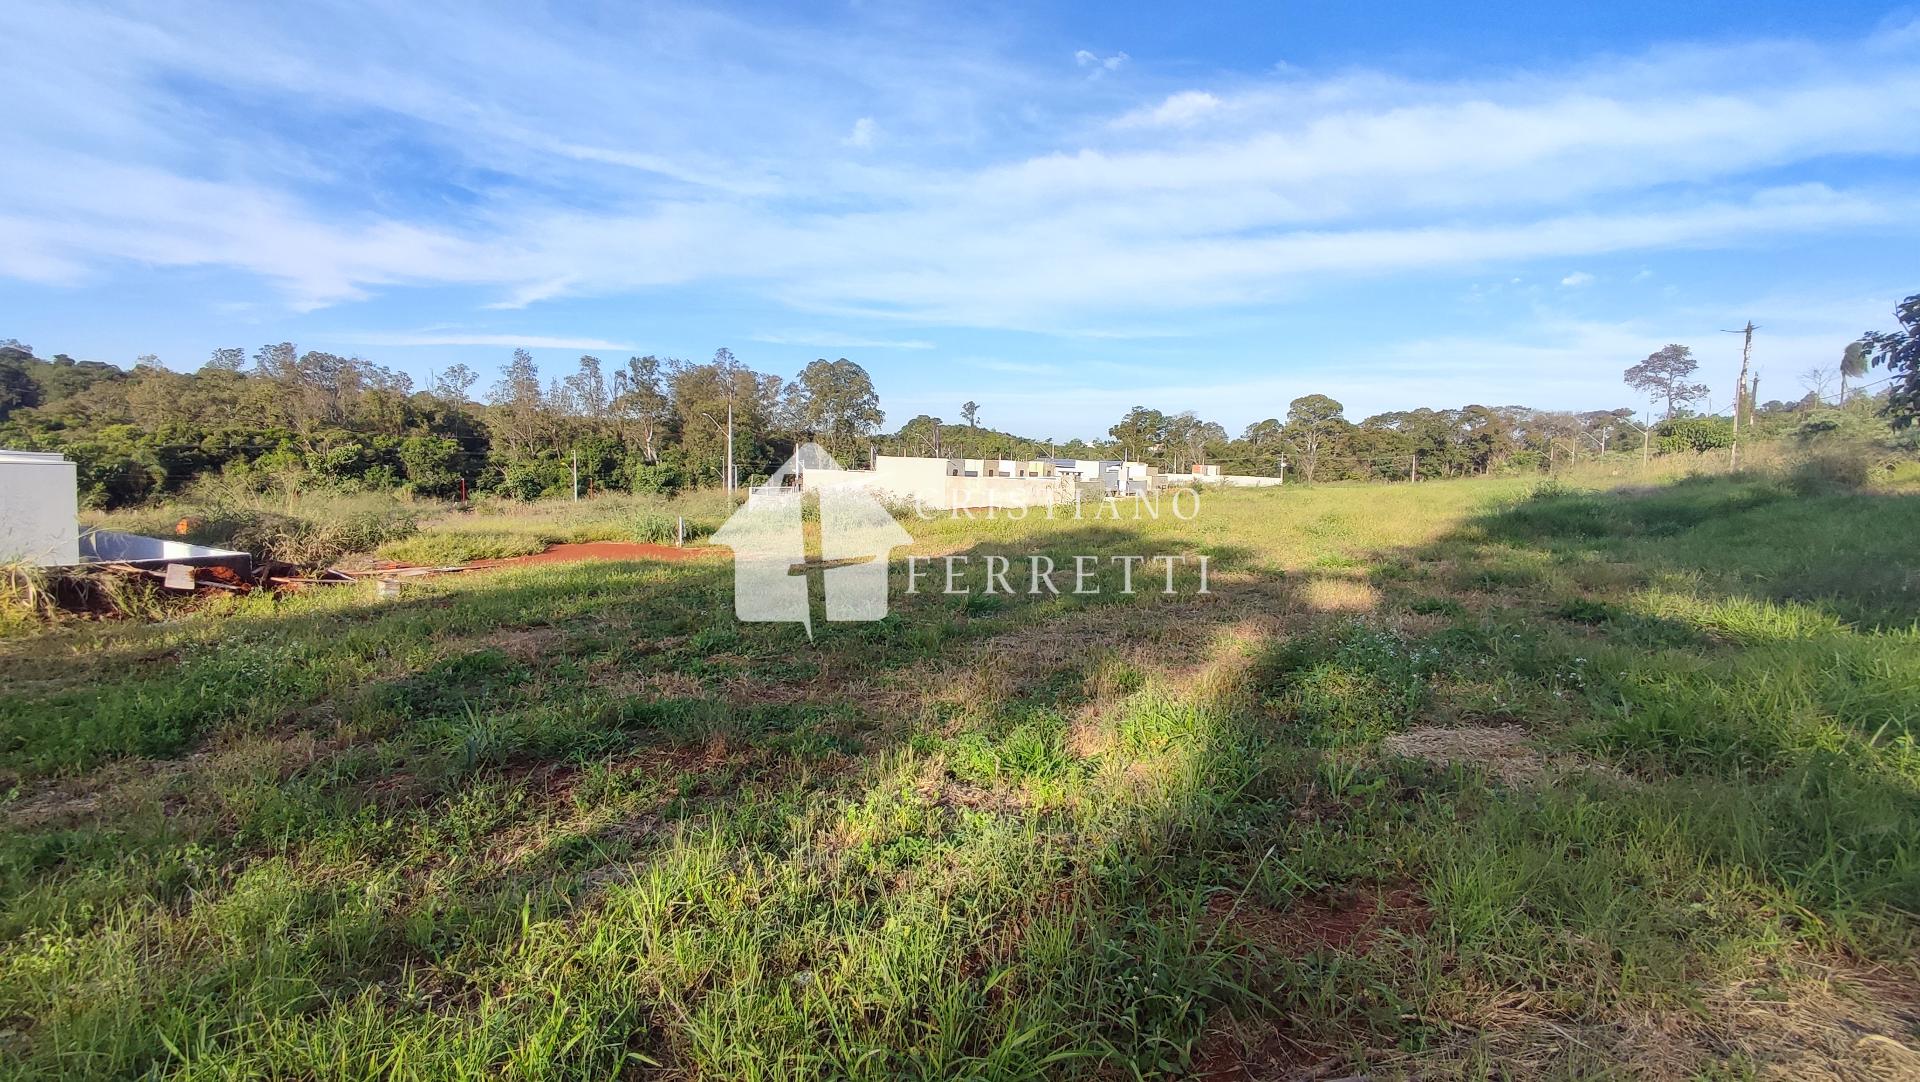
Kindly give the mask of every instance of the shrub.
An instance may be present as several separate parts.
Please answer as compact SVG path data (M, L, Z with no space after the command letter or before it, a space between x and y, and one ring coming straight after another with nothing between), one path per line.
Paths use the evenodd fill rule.
M1828 492L1857 490L1865 485L1880 462L1880 455L1868 444L1851 441L1826 443L1808 452L1790 471L1789 482L1795 490L1803 495L1815 495Z
M383 544L377 551L381 557L404 563L428 566L446 566L487 559L502 559L542 552L549 546L549 539L535 534L515 533L503 530L433 530Z
M676 542L678 535L678 517L659 511L642 511L635 518L632 531L634 540L645 543L667 544Z
M1734 438L1731 421L1718 418L1690 418L1666 422L1657 429L1659 436L1658 447L1664 454L1685 451L1699 452L1730 447Z
M414 512L397 506L387 511L374 510L308 517L264 511L250 513L232 533L231 546L266 560L308 568L324 566L348 554L371 551L384 543L412 534L417 527Z

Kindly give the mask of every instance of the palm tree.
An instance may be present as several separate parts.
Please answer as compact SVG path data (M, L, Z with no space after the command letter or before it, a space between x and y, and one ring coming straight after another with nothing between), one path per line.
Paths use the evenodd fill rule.
M1839 368L1840 374L1840 400L1843 405L1847 398L1847 380L1865 375L1869 367L1870 357L1864 342L1857 341L1846 345Z

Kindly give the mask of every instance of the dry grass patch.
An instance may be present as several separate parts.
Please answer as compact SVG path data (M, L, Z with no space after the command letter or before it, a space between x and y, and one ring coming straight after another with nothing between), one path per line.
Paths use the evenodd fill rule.
M1552 1019L1524 1009L1502 1009L1477 1020L1476 1031L1432 1053L1391 1061L1392 1072L1423 1078L1482 1078L1497 1064L1498 1074L1518 1078L1752 1078L1782 1082L1879 1082L1920 1078L1920 979L1889 970L1803 963L1705 991L1694 1009L1635 1012L1596 1022Z
M1306 607L1318 612L1353 613L1372 612L1380 606L1382 599L1380 591L1369 583L1359 578L1331 577L1314 577L1301 588L1301 603Z
M1601 773L1624 781L1624 777L1606 766L1573 754L1549 754L1533 742L1526 729L1514 723L1495 726L1453 728L1419 727L1388 736L1379 745L1384 752L1444 766L1458 765L1482 769L1510 788L1535 788L1549 783L1556 774L1576 772Z

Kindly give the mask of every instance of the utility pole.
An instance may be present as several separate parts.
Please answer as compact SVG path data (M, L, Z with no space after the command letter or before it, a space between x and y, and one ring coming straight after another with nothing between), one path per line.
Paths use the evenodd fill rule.
M1642 468L1643 474L1649 465L1650 453L1650 441L1651 427L1622 419L1622 423L1641 431L1643 436L1643 459Z
M1751 348L1753 333L1757 329L1750 319L1741 330L1723 330L1723 333L1736 333L1743 334L1742 364L1737 384L1733 414L1733 438L1730 450L1730 468L1738 468L1739 437L1741 413L1747 394Z
M1417 482L1417 451L1412 452L1409 473L1409 484Z
M1753 374L1748 397L1748 407L1747 420L1749 431L1753 429L1755 410L1757 409L1758 389L1760 382L1760 375L1757 370Z
M728 425L723 430L720 422L704 411L699 414L716 428L716 433L723 433L725 438L726 460L724 465L723 484L729 498L733 495L733 480L734 476L731 403L729 403Z
M572 480L572 499L577 502L580 498L579 483L578 458L577 449L572 451L571 458Z

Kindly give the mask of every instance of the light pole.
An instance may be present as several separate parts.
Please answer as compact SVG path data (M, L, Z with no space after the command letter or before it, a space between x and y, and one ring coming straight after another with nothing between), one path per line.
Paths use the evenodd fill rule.
M727 423L724 428L709 414L702 412L701 416L715 426L717 432L725 436L725 446L724 488L730 498L735 491L734 478L735 473L733 454L733 423L732 400L729 396Z

